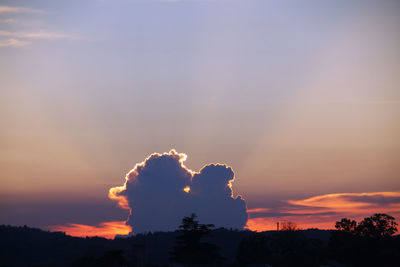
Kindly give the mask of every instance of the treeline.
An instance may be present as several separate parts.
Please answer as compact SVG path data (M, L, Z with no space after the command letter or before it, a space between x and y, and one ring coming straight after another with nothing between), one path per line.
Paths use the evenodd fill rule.
M281 231L268 235L254 233L248 237L243 239L239 246L237 258L237 266L245 266L253 264L267 264L271 266L387 266L400 266L400 236L392 237L397 230L397 224L392 216L384 214L375 214L375 215L365 218L359 223L353 220L345 218L335 224L337 231L331 231L329 241L324 244L321 239L315 238L309 238L305 235L306 231L298 231L294 227L286 231Z
M223 229L214 229L213 225L200 223L193 213L191 216L183 218L181 227L176 232L159 232L144 234L140 234L127 238L118 238L111 240L97 237L91 238L81 238L68 236L59 232L50 232L27 227L0 226L0 266L22 266L26 267L65 266L81 267L102 266L122 267L141 266L302 266L399 266L400 258L400 237L392 235L397 231L397 224L392 216L384 214L376 214L359 222L345 218L336 223L336 230L321 230L315 229L299 230L295 227L287 227L281 231L270 231L258 233L246 230L242 231Z

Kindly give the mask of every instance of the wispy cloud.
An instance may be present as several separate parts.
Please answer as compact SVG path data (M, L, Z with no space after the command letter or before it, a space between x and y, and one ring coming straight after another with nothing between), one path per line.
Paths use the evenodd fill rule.
M53 32L12 32L0 30L0 36L6 37L10 37L24 39L31 39L36 40L40 39L51 40L61 39L70 40L78 40L82 39L81 37L73 36L73 35L57 33Z
M0 5L0 14L15 13L13 14L22 13L39 14L43 14L46 12L42 10L29 8L23 7L8 6Z
M30 42L18 40L19 39L6 39L8 40L0 41L0 47L21 47L26 46L30 44Z
M9 19L0 19L0 23L14 24L17 23L17 20L8 18Z
M7 30L6 26L11 24L20 26L27 25L31 26L34 25L38 26L42 24L39 20L32 20L24 18L23 19L7 18L0 18L0 23L3 23L2 29L0 29L0 47L21 47L26 46L32 44L36 40L83 40L84 38L74 35L56 32L40 31L13 31ZM0 14L20 14L25 13L36 14L45 14L46 12L42 10L25 7L21 7L0 5Z
M273 209L267 208L256 208L252 209L248 209L247 212L250 213L260 213L269 212Z
M112 221L108 222L103 222L97 225L90 225L76 224L70 223L65 225L50 226L45 228L51 231L60 231L64 232L69 235L78 237L95 236L103 237L112 239L117 235L128 235L132 230L130 226L126 225L126 221Z
M37 19L29 19L23 18L25 19L17 18L19 19L9 18L0 18L0 25L3 27L8 27L9 25L18 26L27 26L31 27L36 26L42 26L44 25L43 22Z
M298 200L291 200L285 201L286 205L280 207L267 209L263 208L256 208L248 210L250 217L247 223L247 228L260 231L276 229L276 223L280 221L294 221L302 228L307 228L314 227L322 229L330 229L334 228L335 221L339 220L344 217L348 217L358 220L376 213L387 213L398 218L400 217L400 192L370 192L366 193L340 193L320 195Z
M400 104L400 100L375 100L367 102L368 104L377 105L398 105Z
M373 192L369 193L343 193L329 194L311 197L303 200L289 200L288 203L299 207L309 207L324 208L324 210L329 210L337 212L355 212L379 210L386 210L390 211L393 210L400 211L400 192Z

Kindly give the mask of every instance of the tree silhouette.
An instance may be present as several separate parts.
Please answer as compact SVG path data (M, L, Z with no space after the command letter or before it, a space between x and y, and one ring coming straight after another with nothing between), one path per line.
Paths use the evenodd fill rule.
M128 262L125 258L122 250L111 250L109 251L105 251L103 255L98 259L98 263L97 266L107 267L111 266L115 267L124 266L128 266Z
M397 223L395 220L395 218L386 214L378 213L368 217L364 218L361 222L357 224L357 222L353 220L345 218L341 219L341 221L337 221L335 225L336 229L343 233L349 233L358 236L362 237L377 238L387 237L393 235L397 230Z
M345 218L344 218L340 220L342 221L337 221L335 225L335 227L337 230L349 233L354 233L357 226L357 222L354 220L349 219Z
M357 234L364 237L377 238L387 237L393 235L397 230L397 222L395 222L395 218L389 215L385 214L378 213L371 216L363 219L356 228L355 230Z
M399 266L400 256L400 239L391 237L397 230L397 224L392 216L378 213L365 218L357 224L354 220L344 218L340 221L336 222L335 228L339 230L332 233L329 243L329 249L331 257L348 266Z
M303 231L291 230L281 231L273 233L263 232L265 233L253 233L247 237L243 238L238 248L237 259L239 266L250 266L254 265L261 266L267 266L269 265L279 267L305 266L310 267L317 267L323 265L323 246L322 241L308 238L304 235Z
M287 221L288 222L283 222L282 225L281 229L279 230L284 231L296 231L300 229L298 228L296 223L295 222Z
M237 261L241 264L239 265L245 266L251 264L267 264L269 263L271 251L269 243L270 243L270 239L263 235L258 234L254 233L246 238L242 239L239 245L237 255Z
M209 234L214 226L213 224L201 224L195 220L197 217L194 213L189 216L182 219L182 223L179 227L182 231L182 235L178 236L170 258L174 262L182 264L186 266L201 264L213 265L217 265L221 263L223 259L218 253L219 248L215 245L200 241L205 236Z
M74 267L123 267L134 266L133 264L126 259L124 255L122 250L106 250L108 251L104 251L102 256L101 257L96 259L92 257L84 256L73 261L69 266Z

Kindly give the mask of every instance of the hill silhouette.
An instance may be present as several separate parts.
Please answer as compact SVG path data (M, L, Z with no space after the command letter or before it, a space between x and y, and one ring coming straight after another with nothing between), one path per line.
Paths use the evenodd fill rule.
M394 236L377 239L354 236L341 231L312 229L306 230L282 231L270 231L258 233L247 230L212 229L208 227L201 236L201 244L210 244L222 260L212 266L253 266L259 264L259 266L295 266L397 266L400 261L400 236ZM82 238L69 236L61 232L51 232L25 226L21 227L8 226L2 225L0 229L0 266L22 266L26 267L65 266L176 266L171 259L175 245L189 236L184 229L171 232L160 232L140 234L126 238L107 239L99 237L92 237ZM211 266L207 264L184 264L178 266Z

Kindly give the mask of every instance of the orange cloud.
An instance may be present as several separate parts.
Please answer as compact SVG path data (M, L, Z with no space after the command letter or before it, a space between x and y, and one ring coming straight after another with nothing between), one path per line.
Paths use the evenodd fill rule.
M120 186L111 188L109 191L108 197L113 200L117 201L117 204L120 208L129 210L130 209L128 201L126 197L122 195L119 194L126 189L126 181L124 185L125 186Z
M247 212L250 213L255 213L268 212L272 210L273 209L267 208L255 208L253 209L248 209Z
M59 231L64 232L68 235L79 237L86 237L86 236L90 237L97 236L111 239L118 235L128 235L132 230L130 226L126 225L126 221L111 221L109 222L103 222L95 226L79 224L69 223L65 225L59 225L47 227L48 230L53 231Z
M339 213L353 213L355 214L369 212L375 212L378 210L381 212L400 212L400 192L372 192L370 193L341 193L320 195L301 200L288 200L287 203L297 206L301 206L309 208L322 208L326 211L333 211Z
M352 218L356 220L360 220L375 213L387 213L399 219L400 217L400 192L371 192L367 193L340 193L320 195L300 200L290 200L286 201L289 205L273 209L257 208L248 210L250 217L245 228L256 231L276 230L276 222L289 221L293 221L302 229L312 228L327 229L333 229L335 222L344 217Z

